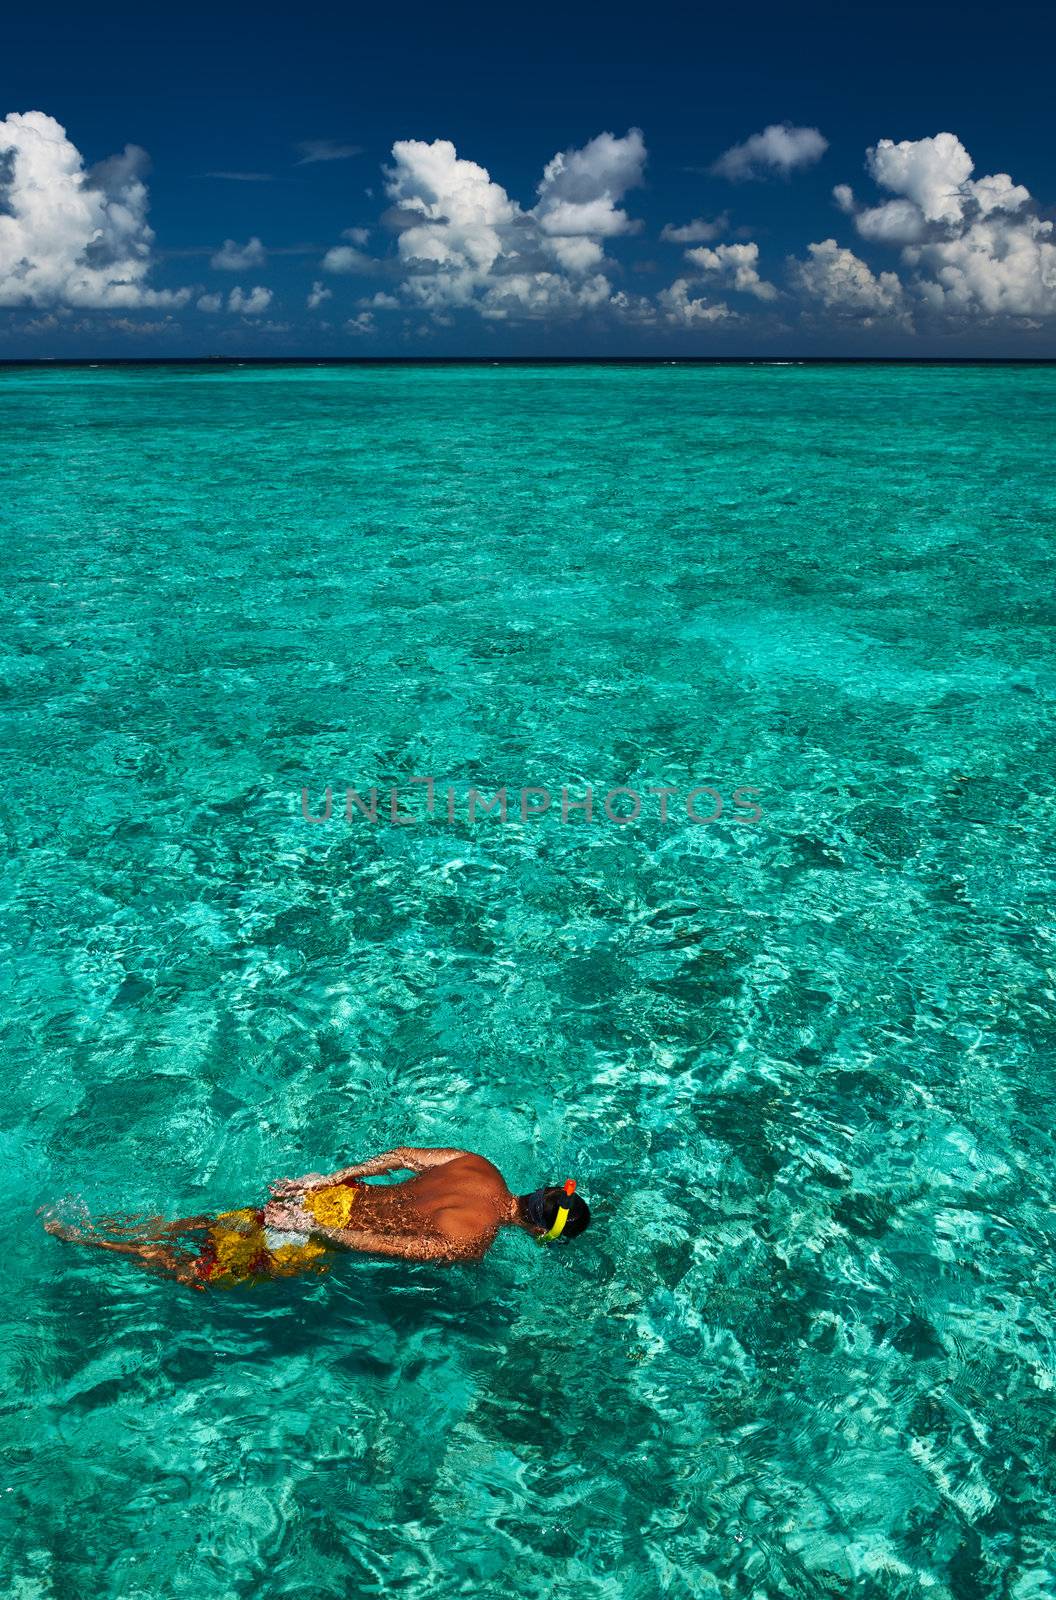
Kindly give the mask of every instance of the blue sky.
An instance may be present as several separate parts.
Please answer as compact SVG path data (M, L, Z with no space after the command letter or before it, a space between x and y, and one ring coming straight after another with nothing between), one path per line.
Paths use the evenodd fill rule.
M393 9L206 7L194 2L176 12L110 4L101 18L82 5L54 4L36 19L8 13L0 83L0 356L246 354L1056 354L1056 198L1051 113L1052 11L1039 7L903 6L514 8L404 5Z

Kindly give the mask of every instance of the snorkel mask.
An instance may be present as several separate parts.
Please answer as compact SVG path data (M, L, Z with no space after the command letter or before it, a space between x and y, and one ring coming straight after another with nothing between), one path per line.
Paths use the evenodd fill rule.
M553 1223L547 1232L537 1238L537 1243L541 1245L548 1244L561 1235L568 1220L570 1209L568 1205L561 1204ZM576 1180L570 1179L563 1184L564 1195L570 1200L576 1189Z

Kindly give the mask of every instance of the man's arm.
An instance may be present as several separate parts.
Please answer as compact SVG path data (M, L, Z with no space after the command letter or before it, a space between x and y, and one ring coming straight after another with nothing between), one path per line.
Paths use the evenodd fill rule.
M271 1193L278 1198L290 1198L314 1189L344 1182L356 1177L367 1177L399 1170L409 1170L417 1173L446 1163L468 1152L456 1149L429 1149L406 1147L398 1147L360 1163L327 1175L313 1173L295 1180L285 1180L270 1185Z
M416 1260L453 1261L481 1258L494 1240L496 1227L487 1227L482 1230L457 1213L440 1212L451 1220L449 1225L438 1231L415 1236L385 1234L370 1228L330 1228L323 1226L300 1205L272 1201L265 1212L265 1225L296 1232L308 1232L313 1237L348 1250Z
M365 1228L325 1229L316 1225L313 1229L313 1236L352 1251L423 1261L451 1262L479 1257L487 1246L483 1240L462 1243L448 1238L427 1236L412 1237L387 1235Z

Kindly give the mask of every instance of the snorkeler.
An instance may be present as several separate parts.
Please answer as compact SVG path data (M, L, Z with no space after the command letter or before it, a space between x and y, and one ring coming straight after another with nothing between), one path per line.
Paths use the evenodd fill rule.
M244 1208L216 1215L125 1225L116 1220L102 1223L98 1230L73 1227L51 1216L43 1226L59 1239L130 1256L142 1267L166 1274L195 1289L230 1287L328 1269L334 1249L442 1263L482 1259L502 1226L521 1227L541 1243L580 1235L590 1223L589 1207L575 1192L575 1181L542 1187L527 1195L513 1195L496 1167L481 1156L463 1150L399 1148L327 1175L315 1173L271 1184L272 1200L263 1208ZM403 1169L415 1175L396 1184L370 1185L364 1179ZM200 1238L197 1253L180 1242Z

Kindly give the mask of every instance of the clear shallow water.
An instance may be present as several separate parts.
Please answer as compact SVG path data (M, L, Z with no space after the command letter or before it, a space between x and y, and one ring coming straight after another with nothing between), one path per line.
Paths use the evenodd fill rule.
M5 477L2 1077L6 1295L1 1313L0 1577L17 1600L362 1595L534 1597L1051 1596L1055 1345L1052 894L1056 370L736 368L0 372ZM348 1258L329 1278L204 1297L41 1235L33 1208L67 1194L91 1210L192 1212L254 1200L269 1179L409 1141L480 1148L521 1188L574 1173L596 1210L587 1238L546 1253L509 1234L478 1269L440 1270ZM758 786L760 825L661 823L651 799L637 823L429 819L408 827L304 823L299 790L396 783L414 773L459 785Z

